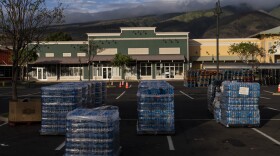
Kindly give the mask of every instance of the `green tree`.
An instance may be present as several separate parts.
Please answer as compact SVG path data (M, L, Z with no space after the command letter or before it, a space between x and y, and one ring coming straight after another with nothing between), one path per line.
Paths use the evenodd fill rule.
M280 39L278 40L276 40L273 44L268 51L268 53L273 54L274 54L278 51L277 50L280 46Z
M0 25L1 39L2 45L11 46L12 54L13 67L12 68L12 100L17 100L17 83L19 75L18 74L21 66L29 59L32 54L39 46L39 42L42 38L47 29L53 24L62 22L63 16L63 8L61 3L58 3L56 7L50 8L46 5L45 0L0 0ZM32 46L28 46L31 44L32 42Z
M72 41L72 37L68 34L63 32L55 32L57 33L52 33L47 36L45 40L48 41Z
M93 62L94 57L98 54L96 53L100 53L105 50L103 49L105 48L103 48L97 44L92 40L87 44L85 44L81 45L79 49L80 49L80 51L87 53L88 61L87 59L88 67L88 81L90 81L90 78L92 75L90 68Z
M112 61L112 65L120 68L121 70L121 72L122 70L124 74L124 78L125 78L126 70L127 72L126 67L128 67L130 62L134 60L129 56L127 55L123 55L119 53L118 54L117 53Z
M235 43L231 45L230 46L228 52L230 54L235 54L244 62L249 63L251 59L252 64L253 63L257 63L260 61L256 58L259 57L261 58L265 56L265 50L263 48L257 47L259 46L255 43L249 42L242 42L237 44Z

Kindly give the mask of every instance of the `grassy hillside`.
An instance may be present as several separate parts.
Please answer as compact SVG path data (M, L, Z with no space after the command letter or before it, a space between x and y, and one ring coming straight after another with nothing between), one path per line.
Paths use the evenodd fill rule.
M52 27L51 31L60 31L65 32L70 34L74 40L86 40L87 38L86 33L101 32L120 32L120 27L146 27L153 26L157 27L157 31L162 32L168 31L175 32L190 32L190 38L215 38L216 28L216 18L213 13L213 9L211 10L198 11L192 12L182 13L178 13L159 15L155 15L133 18L122 19L116 20L100 21L84 23L80 23L56 26ZM258 32L276 27L280 25L280 19L270 15L264 12L258 11L253 11L248 8L243 7L239 8L228 6L222 8L223 12L221 15L220 26L220 36L223 38L230 38L247 37L254 34L258 33Z
M238 14L226 17L221 19L220 30L220 36L223 38L228 38L247 37L262 31L276 27L280 25L280 20L277 18L270 16L265 13L257 11L253 11L253 12ZM203 38L211 38L215 36L216 32L216 26L212 25L208 30L206 30L202 37Z
M280 18L280 6L279 6L275 8L271 11L270 10L270 14L278 18Z

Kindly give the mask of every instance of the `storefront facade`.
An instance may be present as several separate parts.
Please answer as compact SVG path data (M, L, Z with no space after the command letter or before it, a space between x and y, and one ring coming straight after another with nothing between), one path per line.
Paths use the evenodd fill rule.
M189 68L188 63L189 59L188 44L188 32L163 32L165 33L156 32L155 27L122 27L120 33L88 33L88 41L48 42L42 42L38 51L39 59L34 62L29 64L29 75L30 79L42 81L51 81L88 80L128 80L173 79L183 79L185 70ZM112 61L117 53L130 56L133 60L126 68L126 70L112 66Z

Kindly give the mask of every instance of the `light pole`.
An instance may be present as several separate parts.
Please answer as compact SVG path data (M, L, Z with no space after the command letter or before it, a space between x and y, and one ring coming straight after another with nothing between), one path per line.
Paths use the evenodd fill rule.
M222 10L220 6L220 0L217 1L219 2L216 2L216 7L214 11L214 15L215 15L217 20L216 27L216 53L217 69L217 80L219 77L219 22L220 14L222 14Z
M79 71L80 81L82 81L81 76L82 75L81 68L81 59L79 55Z

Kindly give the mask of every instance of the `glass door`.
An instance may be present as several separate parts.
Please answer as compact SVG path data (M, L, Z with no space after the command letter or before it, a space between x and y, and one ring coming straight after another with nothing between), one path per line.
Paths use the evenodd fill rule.
M170 70L169 66L165 66L165 78L170 78Z
M102 70L103 75L103 79L111 79L112 73L112 68L110 67L103 67Z
M47 75L46 70L45 68L37 68L37 76L38 80L46 80L47 79Z
M166 66L164 67L165 71L165 78L174 78L175 72L175 67L173 66Z
M175 67L174 66L170 66L170 77L168 78L174 78L175 72Z

